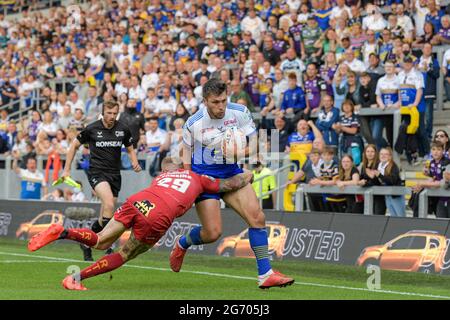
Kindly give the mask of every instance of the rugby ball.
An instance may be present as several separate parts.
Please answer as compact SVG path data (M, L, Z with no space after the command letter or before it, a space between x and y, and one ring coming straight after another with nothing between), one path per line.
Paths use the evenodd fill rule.
M242 130L237 128L229 128L223 133L222 146L222 151L226 159L231 161L235 162L245 157L245 149L247 145L247 141L246 136Z

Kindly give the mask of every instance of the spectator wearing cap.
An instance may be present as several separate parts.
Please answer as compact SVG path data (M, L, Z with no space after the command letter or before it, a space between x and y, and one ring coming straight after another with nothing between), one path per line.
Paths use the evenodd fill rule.
M335 54L337 63L341 64L340 63L345 60L345 54L346 50L351 49L351 44L349 35L343 35L343 36L340 42L338 42L338 45L336 49L336 53Z
M419 152L419 157L423 157L429 153L429 145L428 140L426 137L425 114L426 107L423 92L424 94L424 80L422 74L414 68L414 63L412 57L409 55L403 59L403 70L398 74L398 78L400 85L400 90L401 106L412 108L416 107L419 112L419 128L417 132ZM408 160L415 162L420 160L417 156L416 152L411 151L411 154L407 153Z
M209 59L210 54L218 50L218 46L212 34L208 34L205 36L206 40L206 46L203 47L201 54L201 59Z

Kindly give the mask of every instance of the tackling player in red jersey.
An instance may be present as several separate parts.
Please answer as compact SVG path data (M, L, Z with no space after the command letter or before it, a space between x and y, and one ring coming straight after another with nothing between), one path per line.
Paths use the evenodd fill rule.
M245 172L227 179L216 179L206 176L197 174L189 170L180 169L180 165L173 162L171 158L165 158L162 163L163 173L153 180L151 186L129 197L121 207L115 212L114 216L100 233L96 234L91 229L65 229L61 225L53 224L46 230L34 236L29 242L28 247L29 251L35 251L59 239L67 239L75 241L96 249L103 250L110 247L127 229L132 228L132 232L130 238L120 250L116 253L105 256L79 273L67 276L62 283L67 290L88 290L82 285L81 280L112 271L138 255L147 251L164 235L171 225L174 219L181 216L191 208L196 198L203 192L225 192L237 190L248 184L252 179L253 175L249 172Z

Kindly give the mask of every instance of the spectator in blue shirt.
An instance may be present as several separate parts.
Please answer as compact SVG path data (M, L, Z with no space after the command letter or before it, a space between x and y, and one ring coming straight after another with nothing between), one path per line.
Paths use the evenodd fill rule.
M182 42L180 44L180 49L176 52L175 56L175 60L177 61L181 61L184 63L187 61L191 61L195 59L195 51L191 48L186 45L186 43Z
M437 32L442 28L441 19L444 15L444 13L441 9L440 11L439 8L436 4L435 1L427 1L427 6L430 12L426 15L425 21L428 22L432 23L434 26L434 30Z
M160 10L158 10L154 12L154 16L152 22L153 26L155 29L155 31L162 31L164 25L168 23L168 19L165 15L164 16Z
M328 95L323 97L323 101L324 105L321 109L318 115L316 122L316 126L322 133L324 140L327 145L336 146L337 148L338 142L338 136L335 130L332 128L333 124L338 123L340 114L339 109L335 108L333 102L334 102L332 97Z
M309 108L305 96L303 89L297 85L297 77L295 73L290 73L288 77L288 90L284 91L283 98L281 105L281 112L289 114L290 113L294 113L297 120L304 116L309 115Z
M22 169L18 166L18 160L19 156L17 153L14 157L13 165L13 169L21 180L21 188L20 199L41 199L41 191L43 191L43 195L47 195L47 189L43 173L37 170L37 163L35 158L27 158L26 170Z
M232 52L227 49L226 46L225 42L223 40L219 40L217 43L218 47L218 50L212 53L214 54L222 59L226 61L229 61L232 56Z

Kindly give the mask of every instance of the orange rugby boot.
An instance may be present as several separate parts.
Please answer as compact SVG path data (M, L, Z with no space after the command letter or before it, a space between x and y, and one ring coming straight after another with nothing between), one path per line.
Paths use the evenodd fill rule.
M33 236L30 240L28 244L28 250L32 252L37 250L59 239L60 235L64 231L64 227L62 225L56 224L52 224L48 229L41 232Z
M63 279L62 284L63 287L68 290L80 291L84 291L88 290L87 288L83 286L81 282L76 281L74 277L71 275L70 275Z

